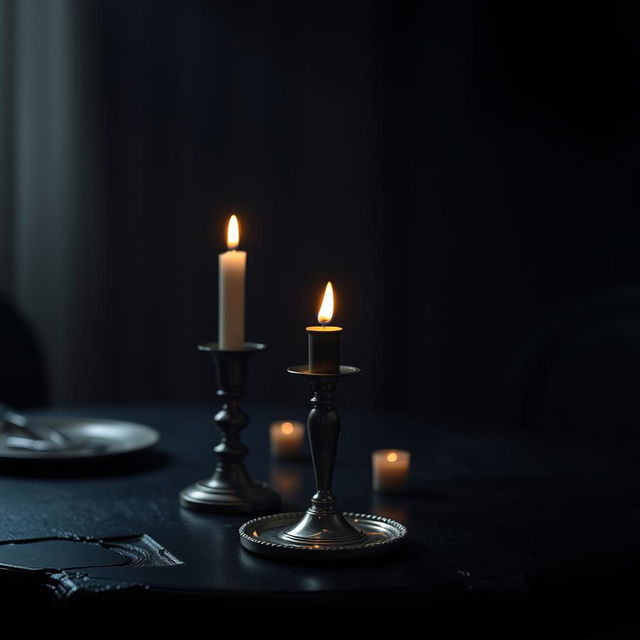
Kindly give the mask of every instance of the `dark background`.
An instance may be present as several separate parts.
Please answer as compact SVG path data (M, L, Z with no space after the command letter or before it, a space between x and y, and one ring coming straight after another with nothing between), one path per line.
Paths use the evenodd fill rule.
M366 370L342 395L352 405L395 409L451 421L520 423L621 443L633 440L640 413L636 383L640 352L640 270L637 169L639 143L638 8L634 2L345 2L97 0L90 2L3 4L3 177L2 292L32 324L44 347L52 403L213 400L213 365L194 346L217 336L217 254L224 249L224 228L230 211L238 213L242 228L241 247L248 252L247 339L269 343L269 351L255 358L249 397L260 402L303 404L307 390L283 373L287 365L305 361L305 326L313 322L325 282L332 279L337 295L336 324L343 326L343 359Z

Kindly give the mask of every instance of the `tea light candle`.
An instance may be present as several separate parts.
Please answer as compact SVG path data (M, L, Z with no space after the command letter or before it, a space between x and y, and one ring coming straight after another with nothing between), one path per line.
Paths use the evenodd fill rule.
M301 455L305 429L303 424L298 421L289 420L273 422L270 426L270 437L271 453L274 458L287 459L297 458Z
M393 449L376 450L372 454L373 489L377 491L388 492L399 492L404 490L407 485L408 474L410 466L410 452L408 451Z

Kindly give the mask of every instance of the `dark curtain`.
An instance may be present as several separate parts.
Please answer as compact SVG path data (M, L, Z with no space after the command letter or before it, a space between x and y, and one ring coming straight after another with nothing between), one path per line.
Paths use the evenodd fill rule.
M106 318L110 302L108 295L109 281L106 240L108 205L101 187L103 120L98 90L101 82L97 69L101 53L98 36L102 27L95 10L97 5L74 1L2 0L0 14L2 74L0 88L0 121L2 126L0 235L0 290L36 330L45 350L54 401L71 401L108 396L106 371L111 353ZM17 365L12 359L3 359L3 367L8 370ZM10 325L0 318L0 328L8 333ZM2 335L4 343L13 336Z
M305 361L305 326L313 322L324 283L331 278L338 296L336 322L344 327L343 358L366 372L342 391L355 405L415 411L429 416L477 421L515 418L530 403L544 403L554 337L576 316L589 299L620 291L634 299L639 275L636 164L638 141L637 9L634 3L556 2L301 2L110 0L3 3L2 133L3 137L2 288L36 326L47 353L56 402L212 399L213 367L194 345L216 337L217 253L224 249L224 226L229 210L239 213L248 261L247 338L268 343L270 351L255 357L250 394L255 401L300 404L308 392L283 372L287 365Z

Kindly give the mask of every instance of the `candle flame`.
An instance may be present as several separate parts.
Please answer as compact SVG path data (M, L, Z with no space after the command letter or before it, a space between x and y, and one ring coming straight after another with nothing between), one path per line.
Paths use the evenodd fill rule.
M227 230L227 245L228 249L236 249L239 244L239 225L238 220L235 214L229 218Z
M293 433L294 429L293 424L290 422L286 421L281 424L281 429L282 433L286 435L290 435Z
M333 290L331 282L327 282L325 291L321 306L318 315L318 321L324 325L326 323L331 321L334 310L334 301Z
M386 457L387 461L391 463L396 462L397 462L398 458L398 454L395 452L389 452Z

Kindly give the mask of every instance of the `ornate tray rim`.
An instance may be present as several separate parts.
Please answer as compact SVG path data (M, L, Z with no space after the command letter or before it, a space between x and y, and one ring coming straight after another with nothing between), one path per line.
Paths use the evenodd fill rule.
M334 556L350 556L354 558L391 552L405 543L407 538L407 530L406 526L392 519L382 516L361 513L347 512L342 514L349 519L382 523L396 530L398 535L392 538L366 543L357 543L350 545L322 546L314 547L268 541L247 533L257 525L266 521L281 520L290 520L292 525L304 515L303 511L272 514L258 517L245 522L239 529L240 540L243 547L249 551L275 557L300 557L305 554L310 558L315 556L315 559L325 555Z

